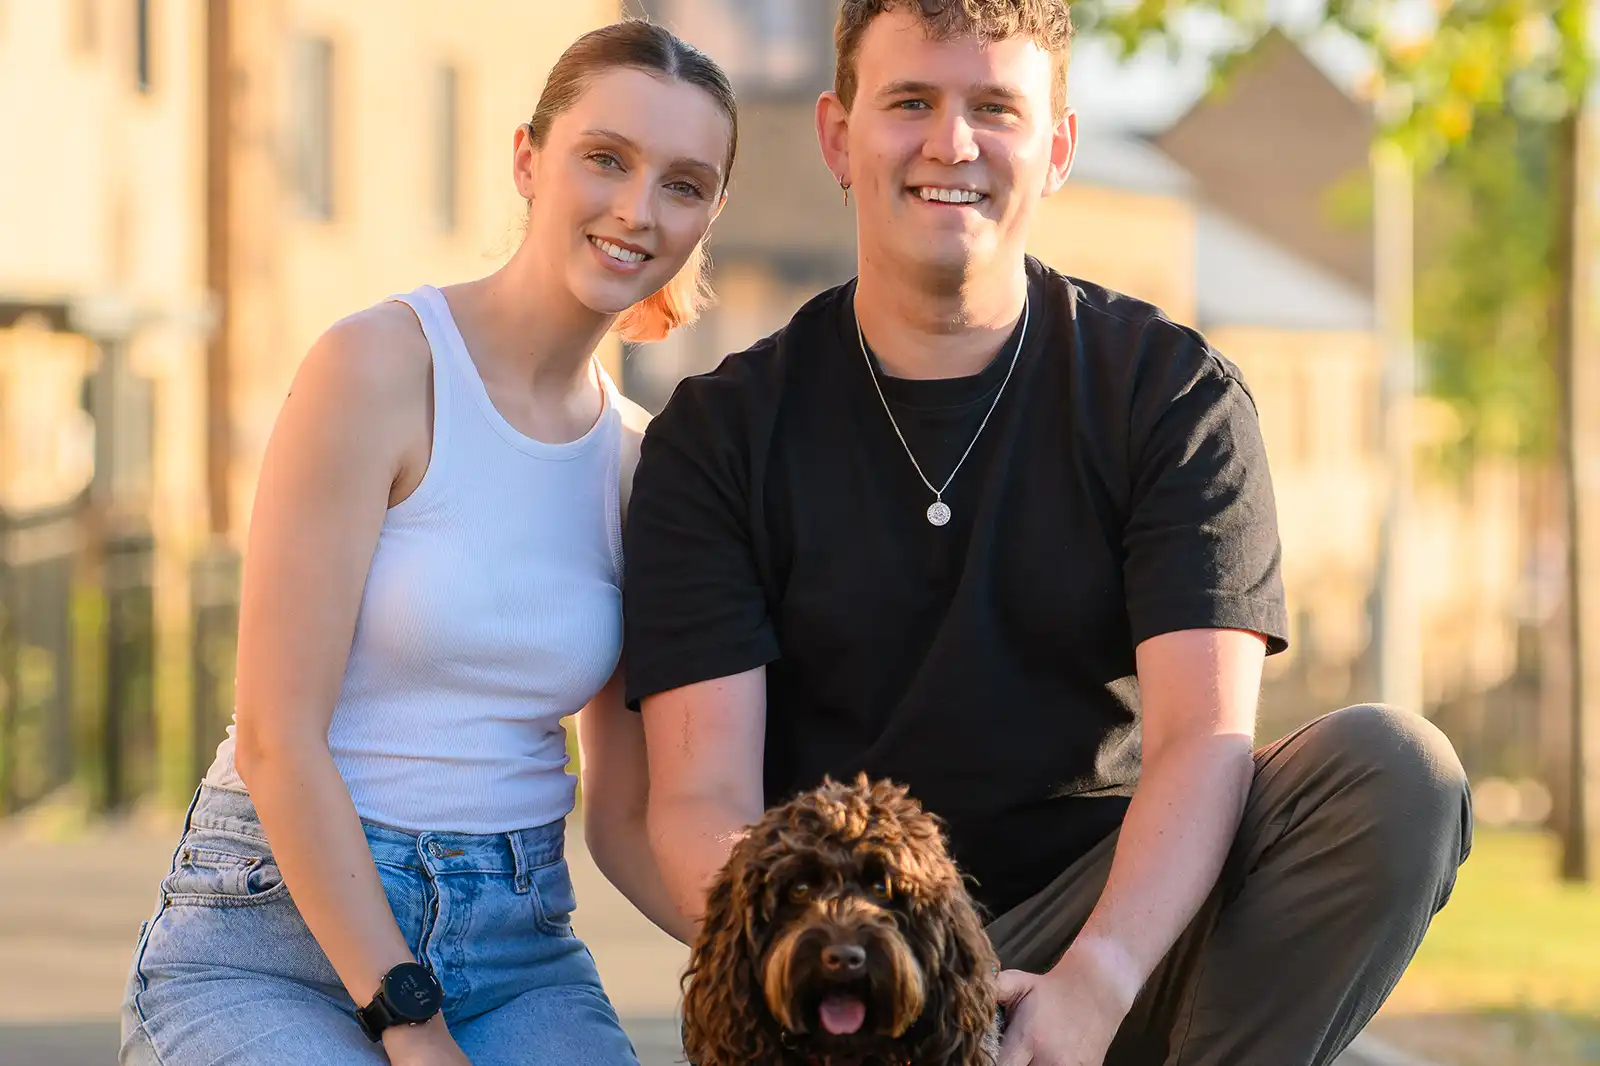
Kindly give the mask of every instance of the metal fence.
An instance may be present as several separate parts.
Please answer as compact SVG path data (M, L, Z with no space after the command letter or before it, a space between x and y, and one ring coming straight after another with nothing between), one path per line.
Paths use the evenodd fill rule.
M0 812L11 812L36 801L72 778L75 770L75 700L80 672L76 646L75 606L81 529L78 508L70 506L25 516L0 513Z

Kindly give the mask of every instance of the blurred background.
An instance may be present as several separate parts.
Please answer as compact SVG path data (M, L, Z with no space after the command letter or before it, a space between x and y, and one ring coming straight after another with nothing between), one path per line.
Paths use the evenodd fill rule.
M697 326L657 345L608 344L603 356L628 395L657 411L677 382L777 328L811 295L854 274L853 220L816 149L812 104L833 77L830 0L0 0L0 911L0 1065L75 1066L115 1061L115 1013L138 925L149 914L188 800L229 720L240 557L260 455L291 377L311 341L334 320L393 293L487 274L521 237L509 150L555 56L581 31L629 12L666 22L728 66L742 98L741 159L710 245L718 303ZM1293 645L1269 663L1260 740L1348 702L1385 699L1430 717L1451 736L1473 778L1481 830L1453 901L1359 1052L1373 1062L1600 1063L1600 274L1600 112L1593 107L1589 5L1581 0L1204 0L1085 0L1070 80L1082 136L1072 180L1042 206L1029 251L1051 265L1160 305L1240 364L1258 400L1278 495ZM675 1061L671 1019L681 951L630 912L585 860L574 828L580 925L649 1062Z

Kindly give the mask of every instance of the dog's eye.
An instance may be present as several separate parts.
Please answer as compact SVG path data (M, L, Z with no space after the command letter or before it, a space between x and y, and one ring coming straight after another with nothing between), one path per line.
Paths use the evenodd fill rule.
M790 887L789 892L789 898L794 902L803 902L809 898L811 890L809 884L802 882L797 882Z
M892 887L890 883L887 879L880 879L871 884L871 891L874 896L882 900L886 900L890 898L892 894Z

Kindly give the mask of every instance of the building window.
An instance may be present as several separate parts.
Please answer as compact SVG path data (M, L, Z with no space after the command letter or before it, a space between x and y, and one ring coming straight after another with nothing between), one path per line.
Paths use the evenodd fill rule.
M83 56L91 56L99 50L99 19L98 0L73 0L70 33L72 51Z
M460 77L456 67L446 65L438 69L436 77L434 107L433 168L433 200L436 223L443 233L452 233L458 228L460 217Z
M305 37L295 40L292 56L290 128L292 186L299 210L306 217L321 220L332 219L334 211L333 134L333 45L328 39Z
M151 9L152 0L135 0L135 83L137 91L142 94L150 93L153 87L152 60L153 44L152 40Z

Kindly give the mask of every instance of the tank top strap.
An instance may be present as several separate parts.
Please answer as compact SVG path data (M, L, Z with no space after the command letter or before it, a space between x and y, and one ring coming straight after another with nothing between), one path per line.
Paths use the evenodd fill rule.
M604 409L602 417L605 421L607 458L606 467L608 480L607 493L607 528L610 539L617 587L621 588L623 583L624 559L622 535L621 472L623 450L621 444L623 429L621 405L622 394L599 358L595 357L592 362L604 396Z
M430 350L433 391L433 431L429 460L429 473L415 495L426 495L423 489L429 489L443 479L443 469L447 466L455 419L453 407L459 394L458 379L459 369L453 347L459 341L440 318L437 301L442 302L442 295L430 286L424 286L410 292L391 296L388 301L406 304L417 317Z

